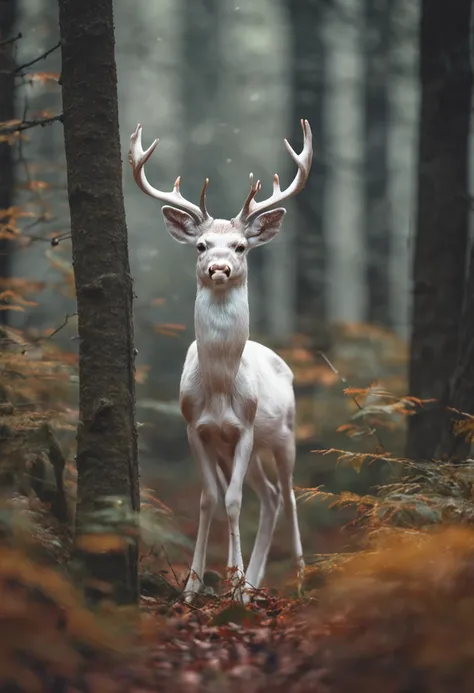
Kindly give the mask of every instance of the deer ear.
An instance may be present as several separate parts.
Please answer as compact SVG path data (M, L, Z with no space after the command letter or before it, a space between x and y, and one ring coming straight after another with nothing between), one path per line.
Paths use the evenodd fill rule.
M255 218L251 224L247 229L245 233L250 248L270 242L280 231L283 218L286 213L286 209L282 208L278 208L270 211L263 212Z
M189 214L174 207L170 206L162 206L162 212L167 229L170 235L177 241L184 244L193 244L199 233L199 226Z

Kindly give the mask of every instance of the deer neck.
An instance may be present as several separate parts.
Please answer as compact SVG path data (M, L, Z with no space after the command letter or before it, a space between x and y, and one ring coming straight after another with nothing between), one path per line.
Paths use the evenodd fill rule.
M196 338L200 373L204 388L212 394L224 394L232 392L233 385L238 372L244 347L249 337L249 309L247 283L223 290L214 290L204 286L198 286L195 307L195 334Z

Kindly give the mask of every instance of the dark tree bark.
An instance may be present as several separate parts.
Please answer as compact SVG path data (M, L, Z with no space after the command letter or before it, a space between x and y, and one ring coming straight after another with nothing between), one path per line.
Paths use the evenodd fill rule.
M12 34L16 19L17 11L17 5L16 0L0 0L0 49L0 122L12 120L15 114L14 101L14 54L15 46L14 42L6 43L9 39L13 38ZM12 205L14 190L14 165L11 145L7 142L0 142L0 225L8 224L9 219L7 211ZM11 275L11 264L12 242L8 237L2 237L0 232L0 280L8 279ZM0 325L6 325L8 318L8 311L0 309Z
M446 417L441 443L438 452L439 457L455 462L461 462L469 456L471 448L472 430L460 433L455 430L454 425L456 421L466 422L466 417L461 413L474 415L474 246L471 250L470 264L460 331L458 360L450 384L448 403L450 408Z
M436 405L426 405L417 416L409 418L407 456L414 458L432 458L440 442L449 379L453 371L458 353L460 320L464 293L469 211L468 206L468 145L472 80L469 57L471 0L460 0L449 5L442 0L422 0L420 34L421 109L419 131L417 223L414 264L414 286L409 384L411 395L424 399L435 398Z
M122 166L120 149L112 0L58 0L62 46L62 86L68 189L79 326L80 423L77 436L78 503L76 513L76 539L84 532L92 511L99 510L103 497L120 496L136 513L139 509L137 438L135 415L135 378L132 313L133 283L130 273L122 184ZM137 541L128 551L102 554L88 553L85 568L92 576L112 584L116 601L124 603L136 601L138 595L137 562Z
M294 130L289 142L301 142L301 117L309 120L313 134L314 157L311 174L304 195L295 197L294 203L298 212L297 238L295 243L296 253L297 279L296 296L298 329L305 332L314 333L315 329L325 317L326 291L326 244L324 230L327 136L325 117L326 73L326 52L324 33L327 4L324 0L289 0L288 9L291 26L292 52L293 122Z
M389 167L388 156L388 143L390 108L389 96L390 68L391 18L394 0L365 0L364 7L365 22L364 43L364 100L365 104L364 173L364 225L366 236L366 256L367 260L366 275L368 295L368 307L367 321L388 326L392 323L390 312L390 287L388 267L391 247L391 235L390 212L388 196Z

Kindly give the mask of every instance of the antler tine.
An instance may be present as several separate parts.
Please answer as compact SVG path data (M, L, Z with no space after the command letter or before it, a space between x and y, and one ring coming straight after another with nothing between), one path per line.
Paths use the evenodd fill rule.
M208 219L209 217L206 206L206 196L207 188L209 184L209 178L206 178L201 192L199 206L204 218Z
M161 191L153 187L148 181L145 173L144 166L151 156L159 142L159 139L155 139L148 149L143 150L142 143L142 127L139 123L136 129L130 138L129 161L132 167L134 180L142 191L150 196L163 202L175 206L191 215L197 223L202 223L211 218L207 212L205 202L205 191L208 181L207 179L201 195L200 207L185 199L180 192L180 176L176 179L172 192L167 192Z
M273 180L273 190L272 195L268 198L259 202L255 202L255 197L261 187L259 180L255 187L252 186L253 174L250 174L251 184L251 190L238 216L242 222L247 223L251 217L266 210L272 206L285 200L299 193L304 187L307 181L311 167L313 154L312 141L312 134L310 125L308 121L302 119L301 123L304 139L303 148L300 154L297 154L286 139L284 141L285 146L292 159L298 165L298 170L295 177L290 185L282 191L280 187L279 176L275 174Z
M250 190L248 195L244 203L240 216L244 215L248 216L249 212L250 206L256 195L261 188L261 184L259 179L254 186L253 181L253 173L249 173L250 186Z

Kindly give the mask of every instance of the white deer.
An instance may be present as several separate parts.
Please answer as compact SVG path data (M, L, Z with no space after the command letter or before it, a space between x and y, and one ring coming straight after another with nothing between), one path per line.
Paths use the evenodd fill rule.
M136 183L142 191L166 204L162 209L167 230L177 242L194 246L197 252L197 291L194 316L196 339L188 349L180 384L180 407L187 424L188 441L202 480L199 526L191 570L184 592L187 601L191 601L203 586L208 539L212 520L221 491L224 495L229 527L228 570L236 593L246 602L261 584L282 498L291 530L293 551L300 586L304 564L293 484L295 457L295 402L292 371L273 350L249 339L249 310L247 280L247 255L250 250L272 240L279 232L286 209L268 209L298 193L305 187L312 161L312 134L308 121L301 120L305 144L299 156L285 139L285 146L299 169L292 183L283 192L275 173L272 196L257 203L255 197L261 188L260 181L255 184L250 173L250 192L239 214L231 220L213 219L206 210L206 191L209 181L205 180L198 206L186 200L180 193L180 176L171 192L161 192L150 185L143 168L158 144L157 138L145 152L141 142L142 127L138 125L131 138L129 158ZM260 518L254 548L245 574L240 542L239 521L244 480L254 489L260 500ZM273 454L278 476L277 487L267 478L259 456L265 448Z

